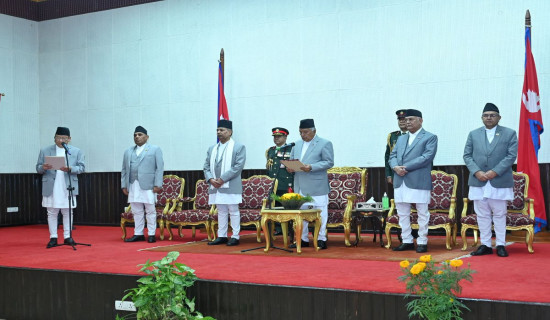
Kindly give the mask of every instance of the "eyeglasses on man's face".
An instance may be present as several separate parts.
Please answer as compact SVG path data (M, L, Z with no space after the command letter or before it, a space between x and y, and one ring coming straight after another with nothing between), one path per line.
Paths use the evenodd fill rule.
M482 114L482 117L487 119L491 118L495 118L499 117L499 114L497 113L493 113L495 114Z

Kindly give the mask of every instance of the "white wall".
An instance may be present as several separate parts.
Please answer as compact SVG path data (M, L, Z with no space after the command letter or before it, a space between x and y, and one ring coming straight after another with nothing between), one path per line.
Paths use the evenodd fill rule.
M290 140L297 140L299 119L314 117L319 135L334 141L336 165L382 166L387 132L397 129L394 111L401 108L418 108L424 113L424 127L439 136L439 148L435 165L463 164L462 151L468 131L481 126L480 113L488 100L499 106L503 117L500 124L517 129L523 80L525 10L530 9L533 21L533 52L537 66L544 122L550 124L545 96L550 92L550 1L486 0L425 1L415 0L358 1L348 0L287 0L281 1L167 0L154 3L43 22L38 24L0 15L0 56L11 56L12 64L0 58L0 91L7 94L0 104L3 139L21 147L13 158L2 155L1 172L33 172L39 146L51 144L55 126L70 126L74 144L86 151L88 171L120 171L123 150L131 145L134 126L141 125L149 130L150 142L163 148L167 170L190 170L202 168L207 147L215 142L217 83L217 60L222 46L226 54L226 88L230 117L234 122L234 138L247 146L247 168L264 168L264 150L272 144L270 128L282 125L291 131ZM39 135L29 132L24 141L6 137L20 136L21 124L12 124L18 116L31 124L24 129L35 130L39 121ZM38 51L39 81L24 83L19 74L32 75ZM547 133L542 136L541 162L550 162ZM36 92L39 92L40 108L36 114ZM6 41L12 34L14 42L4 49ZM2 69L11 70L12 76L3 74Z
M39 105L38 82L39 67L38 50L38 23L5 15L0 15L0 92L6 94L0 101L0 145L2 149L0 153L0 172L29 172L34 170L40 144L39 138Z

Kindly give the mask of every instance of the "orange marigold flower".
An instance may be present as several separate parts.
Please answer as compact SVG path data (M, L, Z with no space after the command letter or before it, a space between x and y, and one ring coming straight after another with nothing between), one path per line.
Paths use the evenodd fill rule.
M450 265L454 267L459 267L463 265L463 261L461 260L452 260L451 262L450 260Z
M419 271L416 273L413 274L417 274L425 270L426 266L426 264L422 262L419 262L415 264L412 268L415 268ZM411 272L412 274L412 270L411 268Z
M422 256L418 259L422 262L430 262L431 260L431 255L424 255Z
M408 260L404 260L400 262L400 267L403 268L408 268L410 264Z
M410 273L414 275L416 275L423 271L423 268L417 264L416 264L410 269Z
M441 270L440 270L436 273L438 274L442 274L445 273Z

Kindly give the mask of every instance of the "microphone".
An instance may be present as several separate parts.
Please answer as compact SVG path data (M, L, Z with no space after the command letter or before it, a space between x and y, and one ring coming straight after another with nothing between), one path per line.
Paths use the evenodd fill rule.
M64 142L61 143L63 147L68 155L72 155L71 154L69 150L68 145Z
M292 143L286 144L285 145L281 147L281 149L284 148L291 147L295 146L295 144L293 141Z

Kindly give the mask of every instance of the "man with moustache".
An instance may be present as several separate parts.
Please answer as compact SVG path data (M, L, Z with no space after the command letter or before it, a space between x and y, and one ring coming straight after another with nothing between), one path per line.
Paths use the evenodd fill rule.
M399 219L399 224L402 230L402 244L392 250L396 251L415 250L410 222L411 203L415 204L417 209L419 226L416 252L421 253L427 252L429 212L428 208L432 186L431 175L432 163L437 151L437 136L427 131L422 128L423 120L421 111L409 108L405 113L408 133L399 137L395 146L390 155L389 164L395 173L394 180L394 198Z
M518 146L517 136L515 130L498 125L501 118L498 107L491 103L487 103L483 109L482 118L484 126L470 132L468 136L464 151L464 161L470 172L468 183L470 188L468 198L474 201L474 209L477 214L477 220L480 232L481 244L471 255L475 256L493 254L491 238L493 225L496 237L496 249L498 257L507 257L508 253L505 248L507 201L514 198L513 189L514 185L512 167L517 156Z
M239 204L242 202L242 183L241 174L245 164L246 158L246 150L244 145L236 142L232 139L232 121L222 119L218 121L217 135L219 142L208 149L205 163L203 168L205 179L209 185L209 204L216 205L218 213L218 237L213 241L208 243L208 245L218 245L225 244L228 246L235 246L239 244L240 220ZM228 229L228 221L230 217L232 232L232 236L229 241L227 235Z
M134 133L134 138L135 146L130 147L125 151L122 165L121 184L123 193L128 196L128 202L134 215L134 236L123 241L128 242L145 241L144 230L146 216L148 233L147 242L152 243L156 242L155 238L156 228L156 210L155 205L157 193L162 192L164 163L162 151L158 146L149 144L148 139L147 130L141 126L136 126Z
M291 154L291 159L298 159L305 165L300 168L302 172L295 172L294 179L294 191L303 195L308 195L313 197L313 205L314 209L321 209L321 224L318 237L318 247L321 249L327 249L327 235L326 226L328 218L328 196L330 189L327 170L333 167L334 163L334 154L332 142L318 136L313 119L305 119L300 121L299 131L302 139L296 142ZM309 247L308 230L308 222L304 220L303 225L302 238L301 247ZM302 209L306 209L312 203L307 203L303 205ZM291 244L290 248L296 248L296 244ZM293 170L286 169L290 172Z
M406 110L402 109L396 111L398 123L399 131L394 131L388 134L386 146L385 159L385 174L387 183L392 184L393 180L394 173L392 169L389 164L389 157L397 141L398 137L407 133L405 114Z
M64 244L73 246L76 244L71 236L71 227L72 217L69 217L69 194L67 188L69 185L69 178L74 189L71 207L76 209L76 195L78 195L78 179L77 175L85 172L84 156L83 152L78 148L69 145L71 139L69 127L58 127L55 134L54 139L55 144L44 148L40 152L36 166L37 173L42 174L42 206L47 208L48 224L50 235L50 240L45 248L50 248L58 245L57 238L58 215L60 210L63 217L63 228ZM64 166L57 170L52 170L52 165L45 163L45 156L61 156L65 157L65 147L67 147L69 167Z

